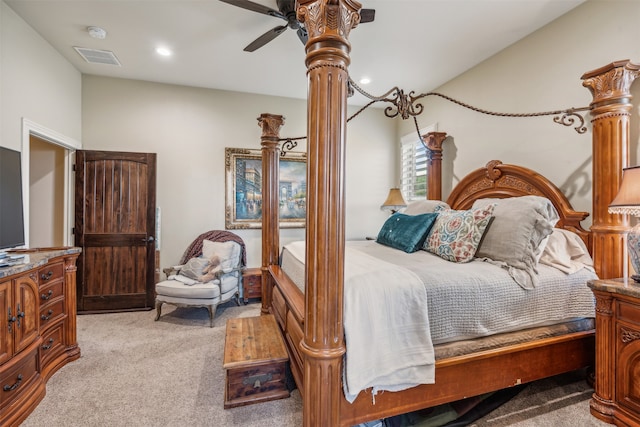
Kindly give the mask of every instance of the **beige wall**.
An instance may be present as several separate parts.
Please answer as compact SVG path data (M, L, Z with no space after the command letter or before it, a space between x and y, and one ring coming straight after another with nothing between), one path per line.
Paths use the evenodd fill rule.
M0 145L17 150L21 149L22 118L26 118L71 139L81 140L81 74L4 3L0 3Z
M286 115L287 120L282 132L286 137L305 134L305 101L81 75L6 5L0 2L0 145L15 149L21 149L21 121L23 117L70 138L81 141L86 149L158 152L158 204L162 209L162 265L175 263L190 240L202 231L224 227L224 147L259 148L260 131L255 118L264 111ZM617 59L640 60L640 27L636 21L640 13L640 3L633 0L591 0L437 90L485 109L509 112L531 112L589 105L592 96L581 85L580 75ZM524 164L548 176L567 193L577 209L591 211L591 134L582 135L553 123L551 118L509 119L490 117L469 111L431 96L425 102L426 113L418 119L421 127L434 123L453 137L446 143L445 194L463 175L493 159ZM349 124L347 151L348 238L359 238L376 233L386 216L378 208L391 186L397 185L397 140L414 129L412 120L400 123L384 118L379 110L369 110ZM260 230L239 230L249 246L249 264L254 266L260 263ZM638 108L633 109L631 163L638 163ZM283 230L283 242L303 237L303 230ZM638 100L639 85L633 88Z
M585 72L598 68L616 60L627 59L640 63L640 2L633 0L591 0L436 90L475 106L494 111L524 113L588 106L592 98L590 92L582 86L581 77ZM576 209L591 212L591 131L581 136L571 129L554 123L551 118L499 118L476 113L435 97L429 97L425 102L426 113L418 119L422 127L437 121L440 130L448 133L453 138L445 143L447 196L452 185L469 172L495 159L527 166L547 176L567 194ZM637 106L633 113L631 164L638 162ZM412 131L412 122L401 123L399 136ZM637 101L640 83L634 86Z
M29 223L30 227L29 234L31 247L43 247L60 246L64 244L64 192L65 150L61 147L33 136L30 139L30 159L29 196L31 205Z
M286 121L281 131L282 136L298 137L306 134L306 101L282 98L93 76L83 76L83 144L85 149L99 150L151 152L158 153L157 188L157 204L161 209L161 265L166 266L177 263L189 243L200 233L213 229L225 229L225 147L260 148L260 129L256 118L263 112L285 115ZM371 109L352 121L348 127L347 160L347 237L359 239L376 233L386 217L379 207L394 182L395 171L390 164L395 155L395 122L384 118L380 110ZM248 266L259 266L261 261L261 230L236 230L248 246ZM282 242L304 238L304 229L287 229L282 231Z

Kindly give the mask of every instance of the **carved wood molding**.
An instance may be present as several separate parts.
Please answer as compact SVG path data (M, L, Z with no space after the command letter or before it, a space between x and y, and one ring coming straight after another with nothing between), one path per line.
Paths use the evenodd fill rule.
M612 297L609 295L595 294L596 303L595 308L596 313L601 315L608 316L613 316L612 303Z
M640 332L627 329L623 327L622 326L620 330L621 332L621 341L626 344L635 340L640 339Z

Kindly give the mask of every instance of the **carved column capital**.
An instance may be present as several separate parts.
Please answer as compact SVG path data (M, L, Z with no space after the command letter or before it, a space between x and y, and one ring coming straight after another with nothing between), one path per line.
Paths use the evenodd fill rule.
M265 140L265 139L278 140L279 138L279 132L284 123L285 118L281 115L277 115L273 114L263 113L257 119L262 130L262 139Z
M444 132L430 132L422 136L423 140L428 148L431 152L437 152L442 153L442 144L448 135Z
M333 35L342 38L346 41L349 35L350 31L358 25L360 21L359 11L362 5L359 2L351 0L300 0L297 12L297 16L298 20L304 23L307 30L310 43L313 43L315 38L322 36Z
M626 60L614 62L598 69L586 73L582 76L583 82L583 86L588 88L593 96L593 100L591 104L593 119L597 119L600 114L625 114L631 108L630 101L632 97L630 92L630 88L633 82L640 74L640 64L636 64ZM606 108L602 111L592 111L604 107L610 106L617 103L617 109L612 112L610 107ZM628 109L620 110L620 105L627 105Z

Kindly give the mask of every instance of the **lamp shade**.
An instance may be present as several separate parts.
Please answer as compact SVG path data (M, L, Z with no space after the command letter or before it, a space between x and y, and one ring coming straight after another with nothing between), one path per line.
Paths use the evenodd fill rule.
M640 166L633 166L635 167L624 168L622 180L618 193L608 208L609 213L620 214L627 214L635 216L640 216Z
M381 210L387 210L396 211L407 206L405 201L399 188L391 188L387 197L387 198L381 206Z
M608 208L609 213L618 214L626 214L638 217L640 214L640 166L637 166L623 169L622 181L618 193ZM636 273L630 277L636 282L640 282L640 223L638 223L628 231L626 236L629 259Z

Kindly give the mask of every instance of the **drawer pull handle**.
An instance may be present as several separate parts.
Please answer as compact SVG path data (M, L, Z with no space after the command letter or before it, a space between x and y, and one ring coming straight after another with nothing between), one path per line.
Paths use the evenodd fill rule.
M19 387L23 379L22 374L19 374L17 377L17 381L12 385L8 385L8 384L3 386L3 391L7 392L15 390L18 386Z
M47 350L51 348L54 342L54 339L52 338L50 338L47 343L47 344L42 345L41 347L43 350Z
M263 382L264 383L272 380L272 374L270 373L266 373L268 374L250 376L243 379L243 385L251 385L255 388L260 388Z
M53 310L49 309L51 310L48 310L47 315L41 315L41 320L46 321L50 319L52 314L53 314Z
M17 307L17 327L20 328L21 326L21 318L22 320L25 316L25 312L20 310L20 305L18 302Z
M53 290L49 290L46 294L41 294L41 299L43 300L47 300L51 298L53 294Z
M44 272L41 276L41 278L43 281L47 281L53 276L53 272L54 271L50 270L45 274Z

